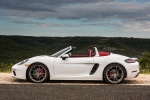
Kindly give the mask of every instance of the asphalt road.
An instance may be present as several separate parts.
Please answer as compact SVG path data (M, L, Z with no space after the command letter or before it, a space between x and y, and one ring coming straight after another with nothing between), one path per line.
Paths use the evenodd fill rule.
M127 85L58 85L40 84L0 84L0 100L150 100L150 86L141 86L131 85L133 86Z
M98 81L49 81L45 83L39 84L31 83L25 80L21 80L12 78L10 73L0 73L0 100L150 100L150 75L145 74L141 74L136 78L131 79L127 79L121 84L115 84L117 85L109 84L104 83L106 82Z

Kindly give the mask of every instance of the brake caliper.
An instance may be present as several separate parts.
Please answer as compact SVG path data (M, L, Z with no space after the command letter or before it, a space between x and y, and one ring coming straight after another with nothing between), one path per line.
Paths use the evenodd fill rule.
M43 77L44 77L44 69L40 68L40 72Z
M110 69L109 74L111 77L112 75L112 69Z

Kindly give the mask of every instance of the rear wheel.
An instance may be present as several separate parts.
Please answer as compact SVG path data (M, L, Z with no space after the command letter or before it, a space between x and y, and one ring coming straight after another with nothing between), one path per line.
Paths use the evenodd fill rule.
M105 69L104 72L103 76L104 74L104 79L107 83L118 84L116 83L121 83L124 79L126 75L125 69L123 68L124 67L119 64L112 64L108 65Z
M37 83L41 83L47 81L49 76L49 72L46 66L42 64L38 63L31 65L28 70L27 73L27 77L29 81Z

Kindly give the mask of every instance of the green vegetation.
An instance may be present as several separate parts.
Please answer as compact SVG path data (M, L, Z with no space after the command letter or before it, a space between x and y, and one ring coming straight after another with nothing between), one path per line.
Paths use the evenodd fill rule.
M16 63L20 61L34 56L43 55L50 55L59 50L66 47L71 45L77 47L76 52L76 53L81 54L86 54L88 49L95 46L97 47L99 51L107 51L124 55L132 57L140 57L142 58L144 56L142 53L142 57L141 57L141 53L145 51L150 51L150 39L130 38L124 38L120 37L116 38L102 37L40 37L22 36L0 36L0 71L7 71L8 68L10 70L11 65ZM143 70L144 69L148 70L145 67L141 69ZM150 66L147 63L146 66ZM150 69L149 67L147 68Z
M150 73L150 52L146 51L144 53L143 51L141 58L140 57L139 61L141 68L141 73Z
M12 63L8 64L4 63L0 63L0 72L11 72L11 67L14 65Z

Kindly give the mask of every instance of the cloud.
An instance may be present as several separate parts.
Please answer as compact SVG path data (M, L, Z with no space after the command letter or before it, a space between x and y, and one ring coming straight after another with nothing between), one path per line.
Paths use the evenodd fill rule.
M43 19L48 18L67 19L79 19L96 20L109 20L113 19L130 20L150 20L150 3L148 2L143 3L137 2L118 2L114 0L23 0L25 1L19 0L0 0L0 4L1 10L3 10L7 11L0 14L0 16L16 16L26 18L30 18Z
M34 21L30 21L24 20L25 21L20 20L16 20L17 19L15 18L12 19L16 19L14 20L9 20L9 22L11 22L24 25L28 25L38 27L76 27L91 26L103 26L104 28L104 26L108 27L112 26L110 27L116 28L120 27L121 23L120 25L120 22L110 22L106 21L102 22L92 22L86 23L88 22L84 23L75 23L77 24L72 23L68 24L70 23L65 24L63 23L56 23L58 24L49 22Z
M40 22L26 21L10 21L18 24L24 24L36 26L43 27L77 27L81 25L66 24L58 24L46 22Z
M25 1L19 0L9 0L11 1L4 0L0 0L0 7L3 8L17 10L22 10L37 11L56 11L54 10L56 6L57 7L58 7L62 5L73 4L77 4L96 2L105 2L114 1L112 0L23 0Z
M122 23L122 28L123 26L124 31L137 32L150 32L150 21L146 22L131 22L133 23L129 22Z
M149 0L144 0L147 2L142 2L142 0L0 0L0 17L8 19L15 23L33 25L45 27L55 26L60 27L76 27L89 25L94 26L109 26L120 27L124 28L125 31L150 32L150 4ZM80 24L60 24L52 23L46 22L48 23L42 22L35 22L25 21L27 20L21 21L24 19L45 19L48 18L62 19L73 20L78 20L83 22ZM113 22L109 23L91 23L89 22L106 21L111 21L113 20L119 20L123 22L119 23Z
M88 3L81 5L75 5L69 6L71 5L65 6L61 6L59 12L60 15L64 15L63 16L55 15L59 18L62 18L67 19L71 18L75 19L74 18L78 19L82 18L94 20L113 19L133 20L142 20L146 18L149 19L150 9L150 4L148 3L140 4L142 3L137 3L125 2L127 3L121 2L105 2L101 3L97 2L99 3ZM65 13L65 15L62 14ZM142 17L145 16L144 18ZM68 16L65 16L66 15Z

